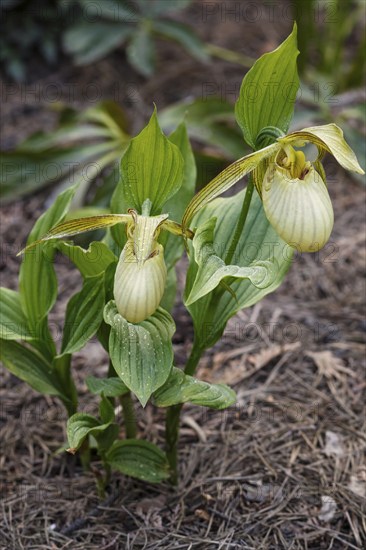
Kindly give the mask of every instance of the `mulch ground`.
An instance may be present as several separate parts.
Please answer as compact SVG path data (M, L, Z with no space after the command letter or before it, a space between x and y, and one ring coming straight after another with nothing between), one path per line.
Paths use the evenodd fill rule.
M365 191L340 170L333 179L330 190L335 210L335 226L331 241L319 254L298 256L282 287L252 308L242 312L230 321L222 340L201 359L198 375L202 379L230 384L238 393L237 404L226 411L215 412L186 405L183 410L180 446L180 482L176 490L165 484L154 486L114 474L104 502L97 498L93 476L83 472L76 458L58 451L65 441L65 413L56 399L40 396L2 368L0 372L1 507L0 550L213 549L289 550L312 549L362 549L366 541L365 332ZM124 72L121 76L121 54L114 54L90 68L75 69L66 64L51 75L40 75L36 83L41 92L49 82L57 82L62 90L72 81L81 96L73 103L82 105L81 92L90 81L103 82L103 95L107 98L114 83L137 82L135 101L121 100L136 128L140 127L150 114L152 100L161 106L188 96L200 95L207 79L228 86L242 79L243 69L218 61L208 69L184 56L177 48L160 45L163 70L148 82L135 75L122 58ZM16 289L19 260L15 256L48 198L46 191L1 208L3 251L0 261L1 285ZM3 145L11 146L33 130L51 128L53 119L42 99L23 93L32 88L22 87L4 101ZM97 401L86 392L85 376L106 373L107 358L95 339L73 358L73 366L83 412L97 412ZM255 56L275 46L288 33L290 22L282 19L273 26L247 23L246 43L240 51ZM235 21L204 24L193 10L191 19L204 37L212 42L237 49L243 33ZM61 326L66 300L81 286L78 274L64 259L58 257L59 299L50 319L56 328ZM163 446L164 413L149 404L143 412L138 406L139 436ZM177 366L182 366L191 346L192 328L188 313L177 303L175 346ZM184 277L184 261L179 267L180 278Z

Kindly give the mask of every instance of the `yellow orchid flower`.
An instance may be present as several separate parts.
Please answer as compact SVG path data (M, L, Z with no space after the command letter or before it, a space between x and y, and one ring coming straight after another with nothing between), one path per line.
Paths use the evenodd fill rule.
M356 156L343 137L343 132L335 123L321 126L307 128L278 138L274 143L235 162L215 178L192 199L185 212L182 223L184 232L197 211L228 189L248 173L254 171L256 187L262 199L264 210L269 221L281 238L290 245L297 248L301 252L318 250L324 246L330 237L333 225L333 209L325 182L325 174L320 161L326 152L332 154L342 167L360 174L364 173L357 160ZM295 149L295 147L302 147L308 143L316 145L318 149L318 157L314 163L307 160L304 153Z

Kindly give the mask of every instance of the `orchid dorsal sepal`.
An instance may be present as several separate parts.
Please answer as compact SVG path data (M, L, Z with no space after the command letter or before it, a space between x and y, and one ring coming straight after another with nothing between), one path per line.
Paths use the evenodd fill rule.
M302 147L308 143L312 143L318 147L319 153L322 157L325 151L333 155L339 164L347 170L362 174L364 174L364 171L359 164L355 154L345 140L342 129L332 122L331 124L324 125L306 128L289 134L286 136L278 138L278 142L283 146L287 144L297 147Z
M53 239L59 239L64 238L94 230L108 228L120 223L126 224L132 228L135 224L138 215L136 211L131 209L127 214L109 214L80 218L63 222L59 224L46 233L42 238L31 243L19 252L18 256L32 249L40 244ZM154 231L159 227L179 236L183 236L182 225L172 220L168 220L168 215L162 215L160 216L139 216L142 218L147 218L151 220L159 219ZM195 236L192 231L188 230L183 235L191 239ZM156 223L153 221L153 225Z

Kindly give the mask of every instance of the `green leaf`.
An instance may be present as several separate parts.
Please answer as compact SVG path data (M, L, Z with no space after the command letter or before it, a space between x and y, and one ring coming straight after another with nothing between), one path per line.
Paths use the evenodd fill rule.
M119 204L119 213L122 209L134 208L140 213L144 202L148 199L152 202L152 208L151 215L159 214L163 205L178 191L181 186L184 174L183 158L178 148L162 133L157 120L156 110L154 112L149 123L140 133L137 137L132 140L121 162L121 177L113 199L115 204Z
M20 298L23 309L28 319L29 323L31 329L37 329L38 324L44 319L54 304L57 296L57 280L53 265L54 248L51 243L45 247L38 245L30 251L25 253L23 259L20 269L19 280ZM34 226L27 240L27 246L36 241L52 227L63 219L66 214L76 189L72 187L61 193L54 203L38 220Z
M104 271L92 277L87 277L80 292L74 295L68 303L66 312L61 353L66 354L73 353L83 348L86 343L97 331L103 319L103 310L105 302L104 275Z
M86 379L86 384L88 388L93 394L100 395L102 394L106 397L118 397L130 391L120 378L115 377L107 378L97 378L93 376L88 376Z
M97 440L98 435L108 428L112 424L113 418L109 417L107 422L101 423L98 419L91 415L83 413L76 413L68 419L66 431L69 445L68 451L74 454L80 447L86 438L90 435L94 436Z
M136 0L136 2L140 8L140 9L143 14L153 18L153 17L176 11L180 11L184 9L193 2L190 0L169 0L169 3L165 0Z
M99 409L99 415L103 423L112 423L115 417L114 408L114 407L110 400L105 397L107 396L102 395L102 398L100 402Z
M169 467L166 456L157 446L151 443L144 441L130 439L128 440L115 442L111 449L107 452L106 459L112 468L121 472L126 475L152 483L158 483L169 477Z
M153 21L153 30L162 35L179 43L193 57L201 61L206 62L208 61L210 57L205 49L205 45L193 31L191 28L186 25L172 20L166 21Z
M14 151L2 152L1 157L1 172L3 176L1 184L0 193L2 200L8 201L18 197L23 196L48 185L58 183L69 187L83 177L94 171L84 169L88 164L97 169L102 168L101 157L114 153L116 145L111 139L102 143L90 144L83 146L76 146L35 151L19 149Z
M35 351L23 345L13 341L7 341L3 340L1 344L0 359L8 370L13 374L30 385L35 390L43 394L52 395L56 395L67 401L68 397L64 394L59 382L58 377L52 369L50 363L43 357Z
M94 2L89 1L91 0L78 0L80 4L82 4L87 11L88 17L92 19L101 17L109 20L130 23L136 22L138 19L138 13L133 3L123 0L105 0Z
M222 151L229 159L242 157L245 152L245 147L242 137L242 133L235 123L234 109L231 103L215 96L221 91L215 85L206 82L206 87L202 92L207 96L202 99L197 99L189 102L185 101L174 104L160 112L159 119L162 128L166 131L171 131L185 117L189 136L200 143L207 144Z
M156 55L155 48L149 28L145 25L141 25L134 33L130 42L126 49L127 59L134 69L146 77L150 76L154 73L156 60Z
M193 245L196 263L198 267L195 279L185 303L186 307L192 304L216 288L222 280L227 278L246 279L259 289L264 289L271 286L276 278L278 267L276 263L272 261L266 261L256 260L247 266L231 265L226 265L224 261L216 254L213 241L216 222L216 218L211 218L197 228L193 241Z
M104 320L111 328L109 340L109 352L115 371L127 387L136 395L143 406L145 406L151 394L165 383L172 368L173 356L173 351L171 339L175 330L175 325L171 316L161 308L157 309L155 313L147 319L137 324L128 323L118 312L114 300L106 304L104 312Z
M87 250L79 246L72 245L62 241L56 244L58 249L72 261L81 273L83 277L91 277L105 271L110 264L117 261L118 259L103 242L97 241L92 242Z
M219 410L226 408L232 405L236 402L236 395L234 391L224 384L210 384L206 382L200 381L189 375L185 375L183 371L174 367L167 381L161 388L154 393L153 400L155 405L161 407L166 407L187 402Z
M0 338L7 340L31 340L33 337L29 329L28 322L21 307L19 293L9 289L2 287L0 289Z
M196 178L197 174L194 156L184 122L183 121L169 137L169 140L179 148L184 160L184 172L182 184L177 193L164 204L163 209L169 216L173 220L181 220L185 209L194 195ZM164 248L164 259L169 272L171 268L182 255L184 250L184 241L167 232L162 232L160 236L160 241Z
M198 346L204 348L212 346L221 336L228 320L239 310L253 305L280 285L291 263L293 251L276 233L266 218L261 201L258 194L254 193L245 226L232 261L239 267L247 267L255 261L270 262L277 265L277 273L270 286L263 288L256 287L248 280L243 280L233 277L226 280L236 297L219 288L187 307L193 319ZM217 199L205 207L194 219L194 223L200 226L213 217L217 217L218 221L215 231L214 238L215 245L220 248L220 256L225 256L235 228L233 221L238 219L244 198L245 190L232 197ZM186 281L185 297L189 296L197 275L198 267L193 258L193 250L191 250L191 259Z
M278 48L271 52L265 54L256 62L243 79L235 110L237 121L243 132L245 141L254 149L257 136L264 127L271 126L279 127L285 134L289 127L293 114L295 100L299 85L296 63L296 59L298 55L297 44L297 28L295 23L292 33Z
M77 24L65 31L63 38L63 45L65 52L73 56L74 62L78 65L85 65L100 60L130 37L132 32L131 26L107 22L97 21L92 23L85 23Z

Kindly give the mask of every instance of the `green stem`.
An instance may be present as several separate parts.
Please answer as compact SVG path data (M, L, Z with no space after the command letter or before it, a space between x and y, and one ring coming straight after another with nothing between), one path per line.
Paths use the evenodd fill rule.
M231 50L226 48L221 47L213 44L207 44L206 42L205 47L206 52L212 56L232 63L236 63L248 68L252 67L255 61L254 59L247 56Z
M235 230L229 246L227 254L225 258L225 264L230 265L235 252L242 233L244 228L248 213L254 190L254 184L252 176L251 176L248 183L240 215L237 221Z
M136 421L134 408L130 391L120 397L120 402L122 406L125 426L126 436L127 438L132 439L136 437L137 431Z
M79 450L79 453L80 459L83 469L85 472L90 471L90 453L89 438L87 437L82 444Z
M178 443L179 435L180 413L182 408L182 404L175 405L168 408L166 416L166 452L170 469L170 480L173 485L177 485L178 481ZM186 364L184 372L188 375L192 375L194 374L200 359L204 350L202 347L198 347L194 342L190 355Z

